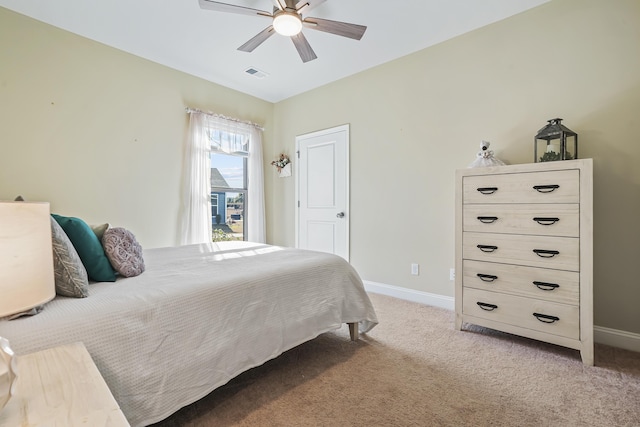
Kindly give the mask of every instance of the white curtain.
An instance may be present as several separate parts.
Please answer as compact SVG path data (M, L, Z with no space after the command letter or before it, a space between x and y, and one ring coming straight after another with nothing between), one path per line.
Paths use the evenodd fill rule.
M248 157L246 215L246 234L247 240L260 243L265 243L264 186L262 144L262 130L255 125L197 111L191 111L190 128L185 167L186 183L183 189L185 213L183 220L182 244L210 242L212 230L211 221L211 211L210 156L211 152L217 152Z
M203 243L212 241L212 231L210 199L211 195L210 173L210 146L206 116L199 112L190 112L189 132L186 147L183 166L182 211L181 231L179 240L181 245Z
M262 131L255 127L251 127L250 132L249 154L248 161L248 200L247 239L254 242L262 243L266 242L265 211L262 142Z

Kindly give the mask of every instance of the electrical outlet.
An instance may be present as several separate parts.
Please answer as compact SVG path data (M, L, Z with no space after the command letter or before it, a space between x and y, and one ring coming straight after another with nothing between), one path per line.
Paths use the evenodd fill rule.
M450 281L454 281L455 279L455 270L454 268L450 268Z
M414 263L412 264L411 265L411 274L414 275L419 275L419 264Z

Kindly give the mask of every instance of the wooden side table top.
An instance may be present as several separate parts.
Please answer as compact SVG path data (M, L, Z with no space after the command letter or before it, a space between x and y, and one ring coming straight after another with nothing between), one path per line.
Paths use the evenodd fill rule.
M82 343L73 343L17 357L17 381L15 385L15 393L0 414L0 427L27 426L31 427L44 426L74 427L78 426L93 427L126 427L130 426L86 349Z

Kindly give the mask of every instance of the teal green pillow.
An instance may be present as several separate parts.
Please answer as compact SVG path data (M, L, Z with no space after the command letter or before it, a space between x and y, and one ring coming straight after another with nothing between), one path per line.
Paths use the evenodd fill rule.
M112 282L116 280L115 272L108 259L98 238L89 225L79 218L71 217L66 217L55 214L50 214L62 228L72 243L80 258L86 270L90 280L104 282Z

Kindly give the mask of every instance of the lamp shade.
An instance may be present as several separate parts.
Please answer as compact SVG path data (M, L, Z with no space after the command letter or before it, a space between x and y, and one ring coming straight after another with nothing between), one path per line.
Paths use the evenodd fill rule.
M45 303L55 297L55 289L50 214L49 203L41 202L0 202L0 317L23 312Z

